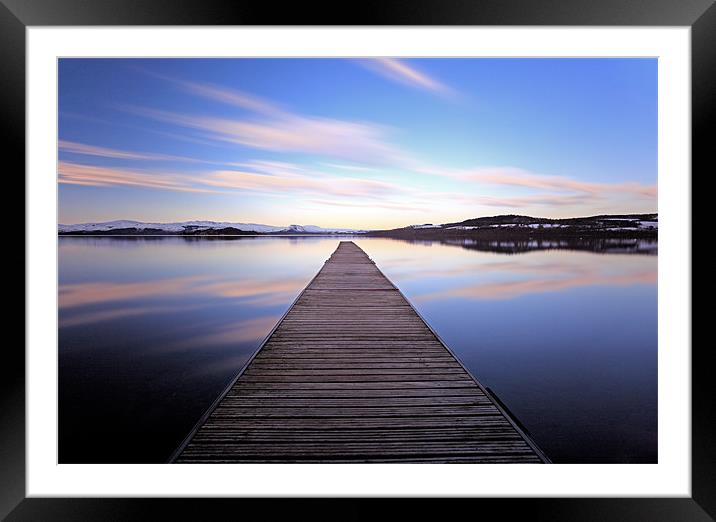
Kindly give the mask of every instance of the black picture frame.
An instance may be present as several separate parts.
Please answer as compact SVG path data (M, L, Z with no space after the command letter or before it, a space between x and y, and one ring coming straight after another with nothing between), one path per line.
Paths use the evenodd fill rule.
M716 112L716 7L711 0L471 0L367 0L351 5L343 3L316 3L226 2L218 0L20 0L0 0L0 115L6 155L17 172L25 172L25 31L28 26L135 25L558 25L583 26L690 26L692 51L692 172L713 173L713 146L708 137ZM0 364L0 516L12 520L57 520L208 519L217 518L220 511L260 507L268 520L284 512L315 517L330 513L343 519L365 518L385 509L385 499L232 499L101 499L25 498L25 362L24 343L6 341ZM716 520L716 446L714 386L709 363L710 343L692 343L692 496L688 498L548 498L454 499L446 500L424 499L398 500L402 519L413 514L445 517L463 508L479 516L522 517L541 520ZM6 194L7 199L19 199L17 195Z

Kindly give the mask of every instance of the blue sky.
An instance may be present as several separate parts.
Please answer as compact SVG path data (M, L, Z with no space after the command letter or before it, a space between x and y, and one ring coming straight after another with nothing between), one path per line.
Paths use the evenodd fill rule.
M59 125L58 164L60 223L72 223L121 219L162 222L200 219L285 225L294 223L342 227L377 228L456 221L475 217L508 213L554 217L657 211L657 59L377 59L61 59L59 67Z

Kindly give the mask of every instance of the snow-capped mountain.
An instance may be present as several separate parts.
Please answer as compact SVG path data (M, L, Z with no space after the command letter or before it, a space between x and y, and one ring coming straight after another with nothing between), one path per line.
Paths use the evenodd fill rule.
M190 233L199 233L209 231L218 231L226 229L231 229L244 232L263 233L352 233L364 232L359 230L334 228L325 228L313 225L303 225L275 226L252 223L222 222L208 221L191 221L168 223L151 223L129 220L117 220L108 222L73 224L59 224L58 233L99 233L114 232L139 233L152 231L175 234Z

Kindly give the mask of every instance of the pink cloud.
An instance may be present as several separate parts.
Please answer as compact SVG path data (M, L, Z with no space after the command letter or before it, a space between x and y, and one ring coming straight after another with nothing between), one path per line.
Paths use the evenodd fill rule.
M150 153L141 153L96 146L74 142L63 140L58 140L58 150L81 155L108 158L135 160L170 161L200 161L195 159L179 156Z
M280 117L265 119L244 120L197 116L143 108L131 110L143 116L202 131L206 136L216 140L247 146L258 149L321 155L366 163L395 164L403 154L385 141L385 129L372 124L281 113Z
M358 173L352 177L330 176L294 165L277 162L253 162L230 164L240 170L218 170L192 180L190 186L202 186L209 190L246 190L273 194L302 193L320 195L315 201L330 205L328 196L375 198L398 205L408 204L413 207L432 201L473 208L477 205L502 208L506 211L533 212L535 208L561 208L562 212L587 213L600 209L614 210L627 203L630 207L643 209L656 203L657 187L634 182L600 183L579 180L571 177L543 175L512 167L483 167L472 169L452 169L426 164L390 142L386 127L369 123L311 116L291 112L271 102L243 92L218 86L164 78L194 95L245 110L249 114L240 118L214 117L138 108L130 109L143 116L194 130L204 138L220 143L236 144L269 151L302 153L338 160L329 167L344 169L345 162ZM460 192L437 191L433 194L419 194L417 189L375 180L361 174L372 166L385 166L405 172L445 178L461 185ZM427 90L444 93L450 91L446 86L403 61L391 58L376 58L368 64L396 79ZM163 187L139 174L125 172L115 177L128 183L179 190L188 182L178 178ZM75 174L61 179L65 183L91 184L100 181ZM528 192L508 196L489 190L489 187L515 187ZM410 202L399 201L404 195L412 198Z
M387 57L379 57L364 61L364 63L368 68L389 79L407 85L411 87L425 90L445 96L455 96L455 91L443 83L414 67L409 65L403 60Z
M147 108L124 107L132 112L150 118L201 131L211 139L248 146L258 149L323 155L364 164L388 163L395 164L405 155L386 141L386 128L374 124L305 115L288 111L270 102L241 91L217 86L164 78L193 94L221 103L241 108L252 114L244 118L218 118L184 114Z
M400 203L383 200L379 201L370 201L360 202L355 200L347 201L339 199L334 200L328 199L312 199L308 202L318 205L323 206L347 208L363 208L376 209L396 210L408 212L417 212L429 210L429 204L417 202ZM402 224L397 224L396 226L402 226Z
M208 186L219 188L255 191L278 195L289 193L302 193L323 196L340 196L354 200L362 198L391 198L412 193L412 190L385 181L354 177L336 177L307 169L295 164L276 162L255 161L245 165L255 171L226 170L209 172L202 180Z
M567 210L573 215L578 214L595 213L598 209L607 212L616 212L623 211L623 206L628 200L630 212L639 209L656 210L657 186L633 182L611 183L600 183L577 180L566 176L548 176L513 167L488 167L472 169L449 169L426 165L416 165L415 170L426 175L442 177L460 182L468 190L450 193L450 197L454 202L466 205L481 205L501 208L507 211L534 212L536 207L542 207ZM514 187L529 192L523 195L487 194L487 187Z
M590 203L594 200L596 196L580 195L565 195L538 195L519 197L506 197L484 196L465 197L461 198L483 205L506 208L523 208L535 206L556 206L556 207L577 205Z
M125 186L199 193L213 193L229 191L250 191L273 195L312 195L321 198L334 197L360 204L361 198L372 200L389 200L396 197L414 194L412 190L385 181L353 177L336 177L305 169L299 165L279 162L257 161L243 164L255 170L218 170L189 174L182 174L89 165L60 161L58 167L58 183L91 186Z
M593 195L598 195L610 192L617 192L649 197L657 197L657 187L633 182L621 183L598 183L575 180L567 177L539 175L520 169L506 167L502 168L482 168L469 171L460 171L453 174L456 178L488 184L513 186L534 189L578 192Z
M194 179L189 176L170 173L155 172L89 165L60 161L58 165L58 183L88 186L127 186L190 192L215 192L214 190L193 186Z
M241 91L229 89L215 85L173 80L176 83L189 92L202 97L218 102L242 108L257 113L280 118L290 117L290 115L271 102Z

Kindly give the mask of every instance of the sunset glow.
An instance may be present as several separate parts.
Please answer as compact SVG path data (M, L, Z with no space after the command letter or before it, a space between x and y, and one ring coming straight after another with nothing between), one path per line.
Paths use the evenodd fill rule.
M348 228L394 228L420 223L445 223L483 216L513 213L554 218L615 213L649 213L657 211L657 61L653 59L374 59L61 59L59 63L59 136L58 149L59 221L66 224L128 219L151 222L208 220L286 225L295 223Z

